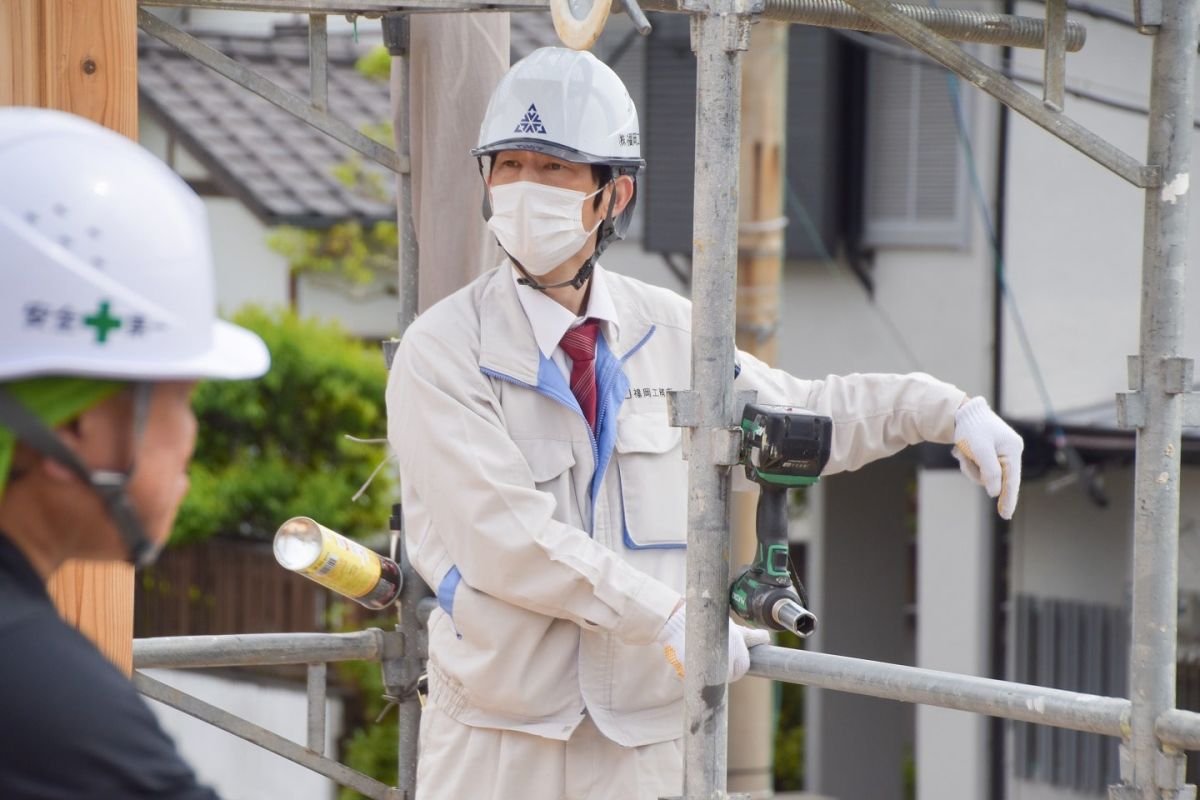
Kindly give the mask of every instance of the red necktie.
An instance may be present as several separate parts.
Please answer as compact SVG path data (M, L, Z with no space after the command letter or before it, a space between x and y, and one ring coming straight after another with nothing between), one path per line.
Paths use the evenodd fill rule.
M599 330L599 321L589 319L582 324L566 331L559 345L572 361L570 380L571 388L590 427L595 430L597 402L595 367L595 357L596 341Z

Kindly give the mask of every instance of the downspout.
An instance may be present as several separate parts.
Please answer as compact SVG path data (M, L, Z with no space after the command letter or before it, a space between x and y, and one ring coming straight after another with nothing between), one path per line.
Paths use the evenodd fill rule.
M991 385L992 405L997 414L1003 414L1003 317L1005 284L1003 273L1005 262L1004 254L1007 211L1007 178L1009 135L1009 108L1001 103L997 127L995 194L995 234L992 279L992 366ZM992 632L991 676L1004 681L1007 667L1007 606L1010 599L1008 595L1009 523L997 515L992 515L992 569L991 586ZM1006 721L993 717L991 724L990 800L1005 800L1007 777L1005 762L1006 738ZM1001 49L1001 65L1003 73L1011 72L1013 48L1006 46ZM1004 14L1015 14L1016 0L1004 0Z

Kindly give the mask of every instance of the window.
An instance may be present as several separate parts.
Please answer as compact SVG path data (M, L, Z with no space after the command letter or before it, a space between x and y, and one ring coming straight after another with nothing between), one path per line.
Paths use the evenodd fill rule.
M947 72L938 65L871 49L867 54L867 65L863 244L869 247L889 246L966 247L968 234L969 202L965 155L959 139ZM969 123L972 91L959 90L964 119Z
M1018 682L1111 697L1127 697L1128 615L1123 608L1020 595L1016 599L1016 646L1014 679ZM1111 737L1027 723L1013 723L1014 769L1018 778L1086 792L1100 793L1119 780L1118 741Z

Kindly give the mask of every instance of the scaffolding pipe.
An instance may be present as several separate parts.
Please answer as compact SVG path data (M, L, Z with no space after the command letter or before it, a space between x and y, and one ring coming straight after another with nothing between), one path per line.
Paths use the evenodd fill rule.
M548 11L548 0L413 0L407 2L390 2L383 0L142 0L141 5L177 7L182 5L213 9L265 11L317 14L357 14L376 16L399 12L412 13L479 11ZM960 9L948 9L922 5L895 4L891 7L950 39L983 44L1041 49L1046 36L1044 20L1036 18ZM769 20L821 27L834 27L871 32L887 32L886 28L841 0L766 0L762 17ZM1086 42L1086 29L1079 22L1067 22L1065 48L1068 52L1078 52ZM684 0L647 0L638 4L645 10L690 13Z
M728 597L730 546L730 475L728 454L721 441L736 426L734 391L739 162L742 50L749 46L749 9L737 7L736 0L717 0L713 8L691 17L692 46L697 62L695 171L691 349L691 433L687 457L689 474L685 652L684 796L690 800L712 800L725 797L727 754Z
M324 755L326 732L327 663L319 662L308 665L306 680L307 710L307 744L309 749L320 755Z
M399 330L401 336L418 314L419 288L419 256L413 212L413 184L411 171L406 170L397 176L397 213L399 248ZM383 25L385 43L392 58L392 69L397 78L393 85L398 87L392 101L400 110L400 122L395 131L395 146L403 161L408 164L411 151L411 87L410 38L411 22L408 14L389 14L384 18Z
M404 586L399 607L400 618L398 628L404 638L406 656L398 662L395 678L402 690L398 698L398 774L397 787L410 797L415 794L418 753L418 737L421 714L421 704L417 692L417 682L424 671L428 653L427 611L422 612L430 603L429 589L408 560L406 545L401 537L400 548L400 562L404 577Z
M1139 357L1133 360L1130 381L1145 421L1137 430L1134 511L1131 671L1131 754L1122 787L1114 787L1113 797L1148 800L1182 797L1184 754L1162 752L1155 725L1175 704L1181 434L1185 400L1191 388L1191 361L1179 357L1185 317L1184 281L1188 255L1189 178L1197 33L1194 0L1169 0L1163 4L1163 18L1153 44L1148 153L1147 162L1161 167L1163 189L1146 191Z
M940 8L922 5L890 4L895 11L924 25L938 34L957 41L1038 49L1043 48L1046 35L1046 25L1042 19L974 10ZM765 0L762 18L780 22L881 33L889 32L885 26L842 0ZM1086 29L1079 22L1066 22L1065 50L1077 53L1086 43ZM682 5L676 0L641 0L640 4L645 10L662 11L680 11Z
M310 101L313 107L322 112L328 112L328 50L327 17L322 14L312 14L309 21L309 57L310 79Z
M1182 750L1200 750L1200 714L1190 711L1171 709L1164 713L1157 722L1156 728L1160 741L1164 744Z
M404 643L404 656L391 665L384 664L384 688L398 707L397 787L408 797L415 796L421 704L417 692L417 683L424 670L428 652L427 624L430 601L428 588L408 560L401 515L394 515L391 528L398 534L399 561L404 579L400 601L397 605L398 619L397 629ZM399 248L399 299L398 326L400 340L419 312L419 251L413 209L413 184L411 170L397 175L397 213ZM395 132L396 147L407 163L411 153L411 20L408 14L388 14L383 20L384 41L391 57L394 93L392 104L400 111Z
M750 675L759 677L892 700L930 705L1016 720L1120 737L1128 735L1130 702L1125 699L1078 693L1056 689L807 651L760 645L752 650Z
M133 665L135 669L160 668L199 668L294 664L359 660L381 660L384 650L384 642L388 634L376 628L361 631L337 634L297 633L166 637L136 639L133 644Z

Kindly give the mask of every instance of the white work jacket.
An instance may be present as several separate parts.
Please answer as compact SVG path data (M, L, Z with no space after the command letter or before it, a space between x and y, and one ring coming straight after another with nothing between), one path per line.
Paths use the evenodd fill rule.
M597 429L594 435L558 367L539 350L506 262L424 312L407 331L394 360L387 391L389 439L399 459L407 550L414 566L437 595L438 606L429 619L429 680L431 700L459 722L567 740L586 712L605 735L623 746L639 746L682 736L682 685L654 640L684 591L688 476L678 429L667 424L667 391L690 387L690 302L676 294L608 271L605 276L620 325L603 327L596 347ZM962 391L923 374L831 376L821 381L800 380L738 352L736 388L758 390L758 402L798 406L834 418L833 452L824 474L854 469L920 441L950 442Z

